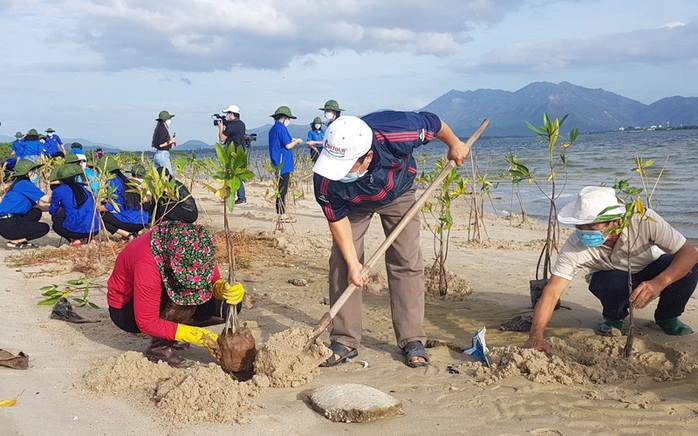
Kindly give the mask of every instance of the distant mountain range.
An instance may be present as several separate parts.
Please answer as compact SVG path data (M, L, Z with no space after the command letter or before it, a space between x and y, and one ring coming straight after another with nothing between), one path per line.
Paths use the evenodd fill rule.
M565 126L578 128L583 133L618 130L622 128L648 128L652 126L675 127L691 125L698 125L698 98L674 97L665 98L649 105L600 89L590 89L564 82L557 84L537 81L514 92L484 89L473 91L460 91L452 90L420 109L436 113L453 128L456 134L467 138L486 117L492 122L486 133L489 136L516 136L532 134L524 122L528 121L537 126L542 124L543 113L559 117L570 114Z
M451 90L418 110L434 112L450 125L458 136L467 137L477 128L485 117L492 121L486 136L529 136L533 134L526 126L526 120L537 126L542 124L543 113L547 113L554 118L570 114L565 126L578 128L582 134L631 128L649 128L654 125L669 128L698 125L698 97L686 97L676 96L664 98L649 105L600 89L585 88L566 82L555 84L547 82L534 82L514 92L501 90L483 89L472 91ZM191 140L177 146L177 151L209 149L214 146L198 140ZM270 124L247 130L257 134L259 139L252 145L266 146ZM88 149L101 147L106 151L118 151L115 147L105 144L93 143L84 139L64 139L65 143L80 142ZM289 129L292 137L306 138L309 125L290 124ZM0 142L11 142L15 138L0 134Z

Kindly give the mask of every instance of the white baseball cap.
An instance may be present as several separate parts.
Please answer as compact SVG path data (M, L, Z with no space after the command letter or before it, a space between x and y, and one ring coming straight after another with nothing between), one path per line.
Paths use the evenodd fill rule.
M371 128L360 118L353 116L341 116L329 125L325 134L323 148L318 159L313 168L314 172L330 180L337 181L347 175L358 159L369 151L373 142L373 133Z
M237 105L231 104L226 108L222 110L222 112L227 113L235 113L239 114L240 113L240 109Z
M611 221L620 217L626 210L625 206L619 202L614 189L609 187L588 186L581 189L575 201L564 206L558 214L558 221L564 224L574 225L589 224L598 222ZM599 215L603 215L606 219L600 219Z

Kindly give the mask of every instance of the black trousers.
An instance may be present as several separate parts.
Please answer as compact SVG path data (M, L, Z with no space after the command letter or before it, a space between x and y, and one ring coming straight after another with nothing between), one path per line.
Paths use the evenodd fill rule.
M52 228L55 233L64 238L68 240L84 239L88 239L91 235L88 233L80 233L74 232L69 230L64 227L65 215L65 211L62 209L52 217ZM94 237L98 234L99 230L95 229L92 234L92 237Z
M615 320L623 319L628 315L629 309L628 275L626 271L610 270L612 271L600 271L593 274L589 286L590 291L601 301L603 308L603 314L604 318ZM698 283L698 264L688 274L681 279L666 287L660 294L654 315L656 320L660 321L680 316L683 312ZM632 274L632 286L634 290L641 282L651 280L665 270L674 259L674 255L665 254L639 272Z
M104 212L102 216L105 228L112 234L116 233L120 229L130 233L137 233L147 226L144 224L138 224L126 223L118 219L110 212Z
M287 173L279 176L278 183L278 196L276 200L276 210L277 214L286 214L286 196L288 189L290 178L291 173Z
M37 208L33 208L23 215L15 215L8 218L0 219L0 236L8 240L18 240L24 238L28 240L37 239L47 234L50 229L49 225L45 223L39 222L42 216L42 211Z

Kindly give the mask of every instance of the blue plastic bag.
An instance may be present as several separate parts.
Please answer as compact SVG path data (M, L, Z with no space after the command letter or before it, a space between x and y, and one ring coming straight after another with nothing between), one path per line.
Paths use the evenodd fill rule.
M471 346L463 351L463 353L469 354L479 359L489 368L490 364L486 354L489 350L486 345L485 334L486 336L486 327L483 327L474 334L472 338Z

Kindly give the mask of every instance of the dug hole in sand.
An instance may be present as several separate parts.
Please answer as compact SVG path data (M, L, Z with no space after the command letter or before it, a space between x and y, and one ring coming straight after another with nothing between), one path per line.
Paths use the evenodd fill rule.
M296 387L311 382L318 371L318 365L331 356L331 352L318 338L308 351L303 350L313 330L309 328L292 328L270 336L268 340L258 351L254 367L256 373L250 381L240 382L224 372L220 366L213 363L185 369L173 368L163 362L155 363L148 361L142 353L131 351L107 360L92 371L88 372L76 386L103 395L122 395L139 404L154 404L161 420L169 425L202 422L229 423L243 423L248 421L250 413L258 407L252 400L268 387Z

